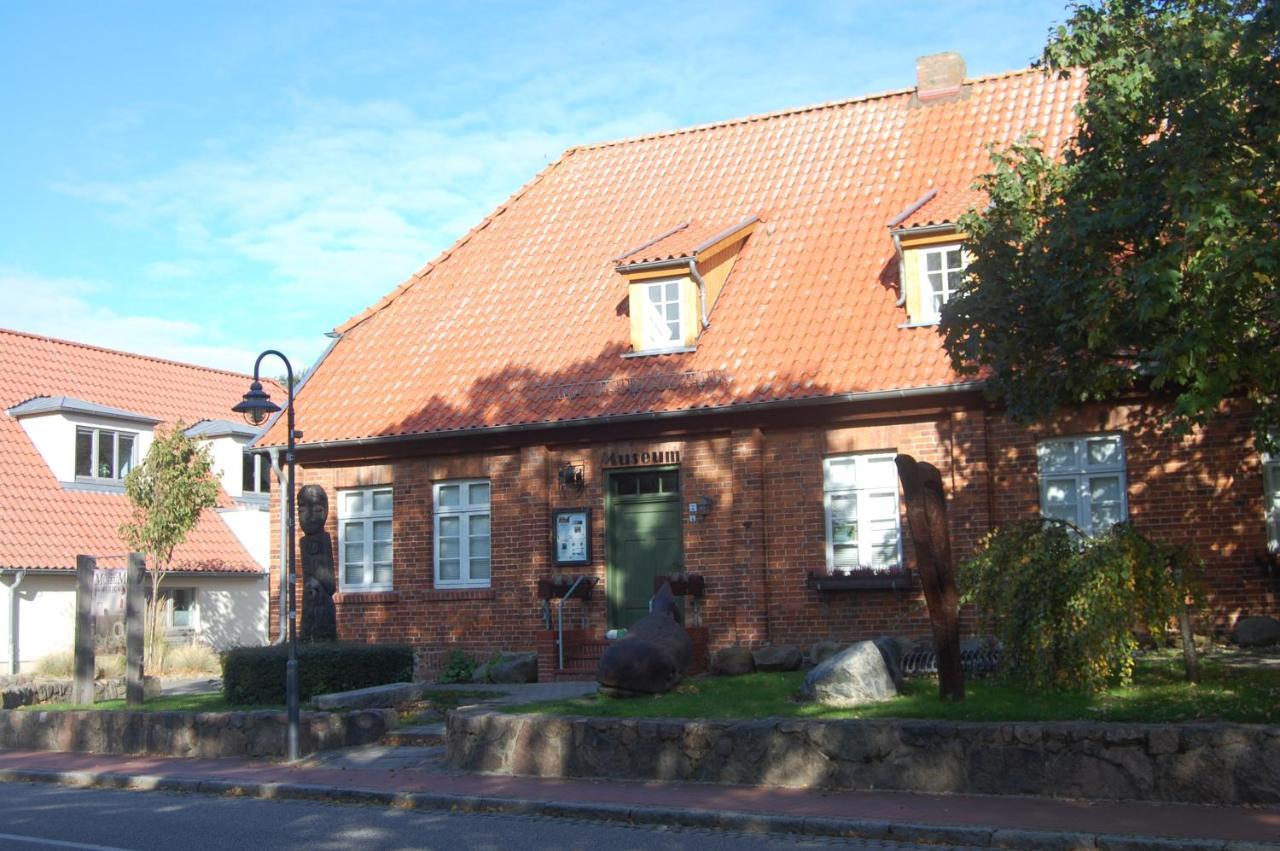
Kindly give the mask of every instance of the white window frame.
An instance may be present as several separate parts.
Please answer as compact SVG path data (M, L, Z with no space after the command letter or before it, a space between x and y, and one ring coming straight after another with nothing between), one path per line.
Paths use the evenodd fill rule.
M395 559L394 534L394 490L389 486L341 489L337 491L338 507L338 563L339 589L344 592L389 591L394 587ZM383 522L392 524L391 546L390 577L382 582L375 581L375 562L374 557L375 525ZM361 528L361 540L357 543L361 544L361 582L348 582L347 574L348 526L359 524ZM374 494L387 494L391 496L391 507L374 511ZM354 512L348 509L348 495L363 494L361 510Z
M162 601L164 612L165 628L170 631L185 630L198 631L199 621L198 592L196 588L188 586L161 589ZM177 611L175 595L182 592L189 593L191 597L190 606L188 610L189 618L189 623L184 625L175 624L175 616Z
M270 493L270 460L266 453L244 450L241 471L241 490L243 495L250 496L268 497ZM250 461L253 467L253 474L251 478L254 487L247 489L243 487L244 482L243 477L245 461ZM261 489L264 473L266 477L267 489Z
M918 274L921 304L921 316L925 322L940 322L940 307L935 306L934 301L935 292L929 277L928 260L931 255L939 255L941 269L931 274L941 274L943 287L941 292L942 304L947 304L957 290L968 264L968 256L961 243L949 243L918 249ZM959 250L960 266L956 270L947 265L947 252ZM956 275L956 287L950 287L952 273Z
M492 500L492 483L486 478L441 481L433 484L433 543L434 587L443 589L490 588L493 567L492 546L493 535ZM489 576L473 578L471 574L471 541L470 528L471 517L487 517L489 524L488 538L489 546ZM441 575L441 523L443 518L459 518L458 548L459 577L455 579L444 579ZM441 506L441 488L458 487L460 498L457 506ZM471 487L482 484L488 488L489 498L485 503L469 503Z
M825 524L826 562L828 570L870 570L887 573L902 570L904 566L900 500L900 487L893 453L874 452L831 456L823 459L823 493ZM888 488L882 484L860 484L868 479L867 468L873 462L883 463L887 461L893 472L894 533L896 540L896 555L894 565L875 566L872 554L873 544L871 524L886 519L874 517L872 497L888 495ZM833 497L853 495L856 501L859 558L857 567L836 564L832 503ZM847 463L851 458L855 462L855 481L853 486L837 486L832 483L831 470L834 465Z
M1129 515L1127 492L1126 448L1123 434L1111 432L1047 439L1037 442L1037 471L1041 516L1049 517L1044 511L1048 487L1052 481L1071 480L1076 496L1076 515L1073 521L1090 538L1105 530L1093 529L1091 480L1098 477L1119 477L1120 513L1117 523L1127 522ZM1090 461L1088 451L1090 441L1117 440L1119 445L1118 460L1110 463L1097 463ZM1051 447L1072 445L1075 461L1069 469L1045 470L1047 453Z
M655 352L683 348L686 335L686 319L683 300L685 278L665 278L642 283L638 286L641 305L633 305L633 309L640 309L645 352ZM667 316L666 307L674 304L676 308L677 338L673 340L669 339L671 320ZM650 293L659 289L661 297L657 303L652 300ZM675 299L668 298L667 287L675 287Z
M73 456L73 477L77 482L122 483L127 473L137 465L139 433L104 427L85 425L76 425L72 450ZM121 475L109 477L97 476L96 472L99 468L99 443L101 434L112 434L112 447L115 471ZM90 469L96 473L87 477L78 472L78 444L81 433L91 433ZM120 454L120 440L122 436L132 440L127 469L122 469Z
M1280 456L1274 456L1263 452L1262 457L1264 488L1264 514L1266 522L1268 551L1272 553L1280 553Z

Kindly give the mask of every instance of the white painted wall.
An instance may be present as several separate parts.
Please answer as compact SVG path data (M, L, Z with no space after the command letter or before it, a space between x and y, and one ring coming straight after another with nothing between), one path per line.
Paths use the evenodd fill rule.
M246 505L227 509L218 509L217 513L227 525L258 564L265 569L268 563L270 550L270 515L268 506L250 506Z
M161 589L190 588L195 589L195 637L220 651L235 646L255 646L265 644L267 639L267 580L265 574L244 576L167 576L161 584ZM53 652L72 650L74 638L75 572L69 571L64 575L29 573L18 588L19 604L20 670L30 671L36 659ZM8 629L8 610L6 606L0 618L0 673L7 673L9 664ZM6 592L0 588L0 603L7 603Z
M75 443L76 427L80 425L136 434L135 445L135 462L140 462L145 456L154 438L153 428L137 423L129 423L107 418L78 415L72 416L57 412L20 417L18 421L59 482L75 482Z
M223 490L233 498L240 498L243 494L243 461L244 449L250 441L246 438L239 438L229 436L210 439L204 441L209 445L214 473L219 477Z

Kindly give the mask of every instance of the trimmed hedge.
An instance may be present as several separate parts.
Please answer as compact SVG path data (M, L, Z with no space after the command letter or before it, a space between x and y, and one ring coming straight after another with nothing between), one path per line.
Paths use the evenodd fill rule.
M414 655L411 647L397 644L307 643L298 646L300 699L305 701L316 695L345 691L373 686L413 681ZM276 705L286 703L285 684L288 645L272 646L236 648L222 654L223 690L227 702L232 705Z

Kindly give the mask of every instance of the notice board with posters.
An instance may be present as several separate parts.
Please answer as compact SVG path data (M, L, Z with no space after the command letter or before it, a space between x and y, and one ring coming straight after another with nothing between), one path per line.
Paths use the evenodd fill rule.
M590 508L585 508L556 509L552 516L553 532L553 557L556 566L587 565L591 563L590 544Z

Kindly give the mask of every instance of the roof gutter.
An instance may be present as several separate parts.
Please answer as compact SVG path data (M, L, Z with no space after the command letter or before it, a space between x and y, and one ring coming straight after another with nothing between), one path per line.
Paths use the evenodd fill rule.
M339 449L471 436L480 434L487 435L516 434L548 430L559 430L589 426L606 426L648 422L662 422L716 414L765 411L795 407L809 407L957 395L979 391L986 385L984 381L968 381L960 383L888 390L855 392L827 396L745 403L670 411L660 411L544 422L520 423L511 425L404 434L317 442L298 446L299 450Z

